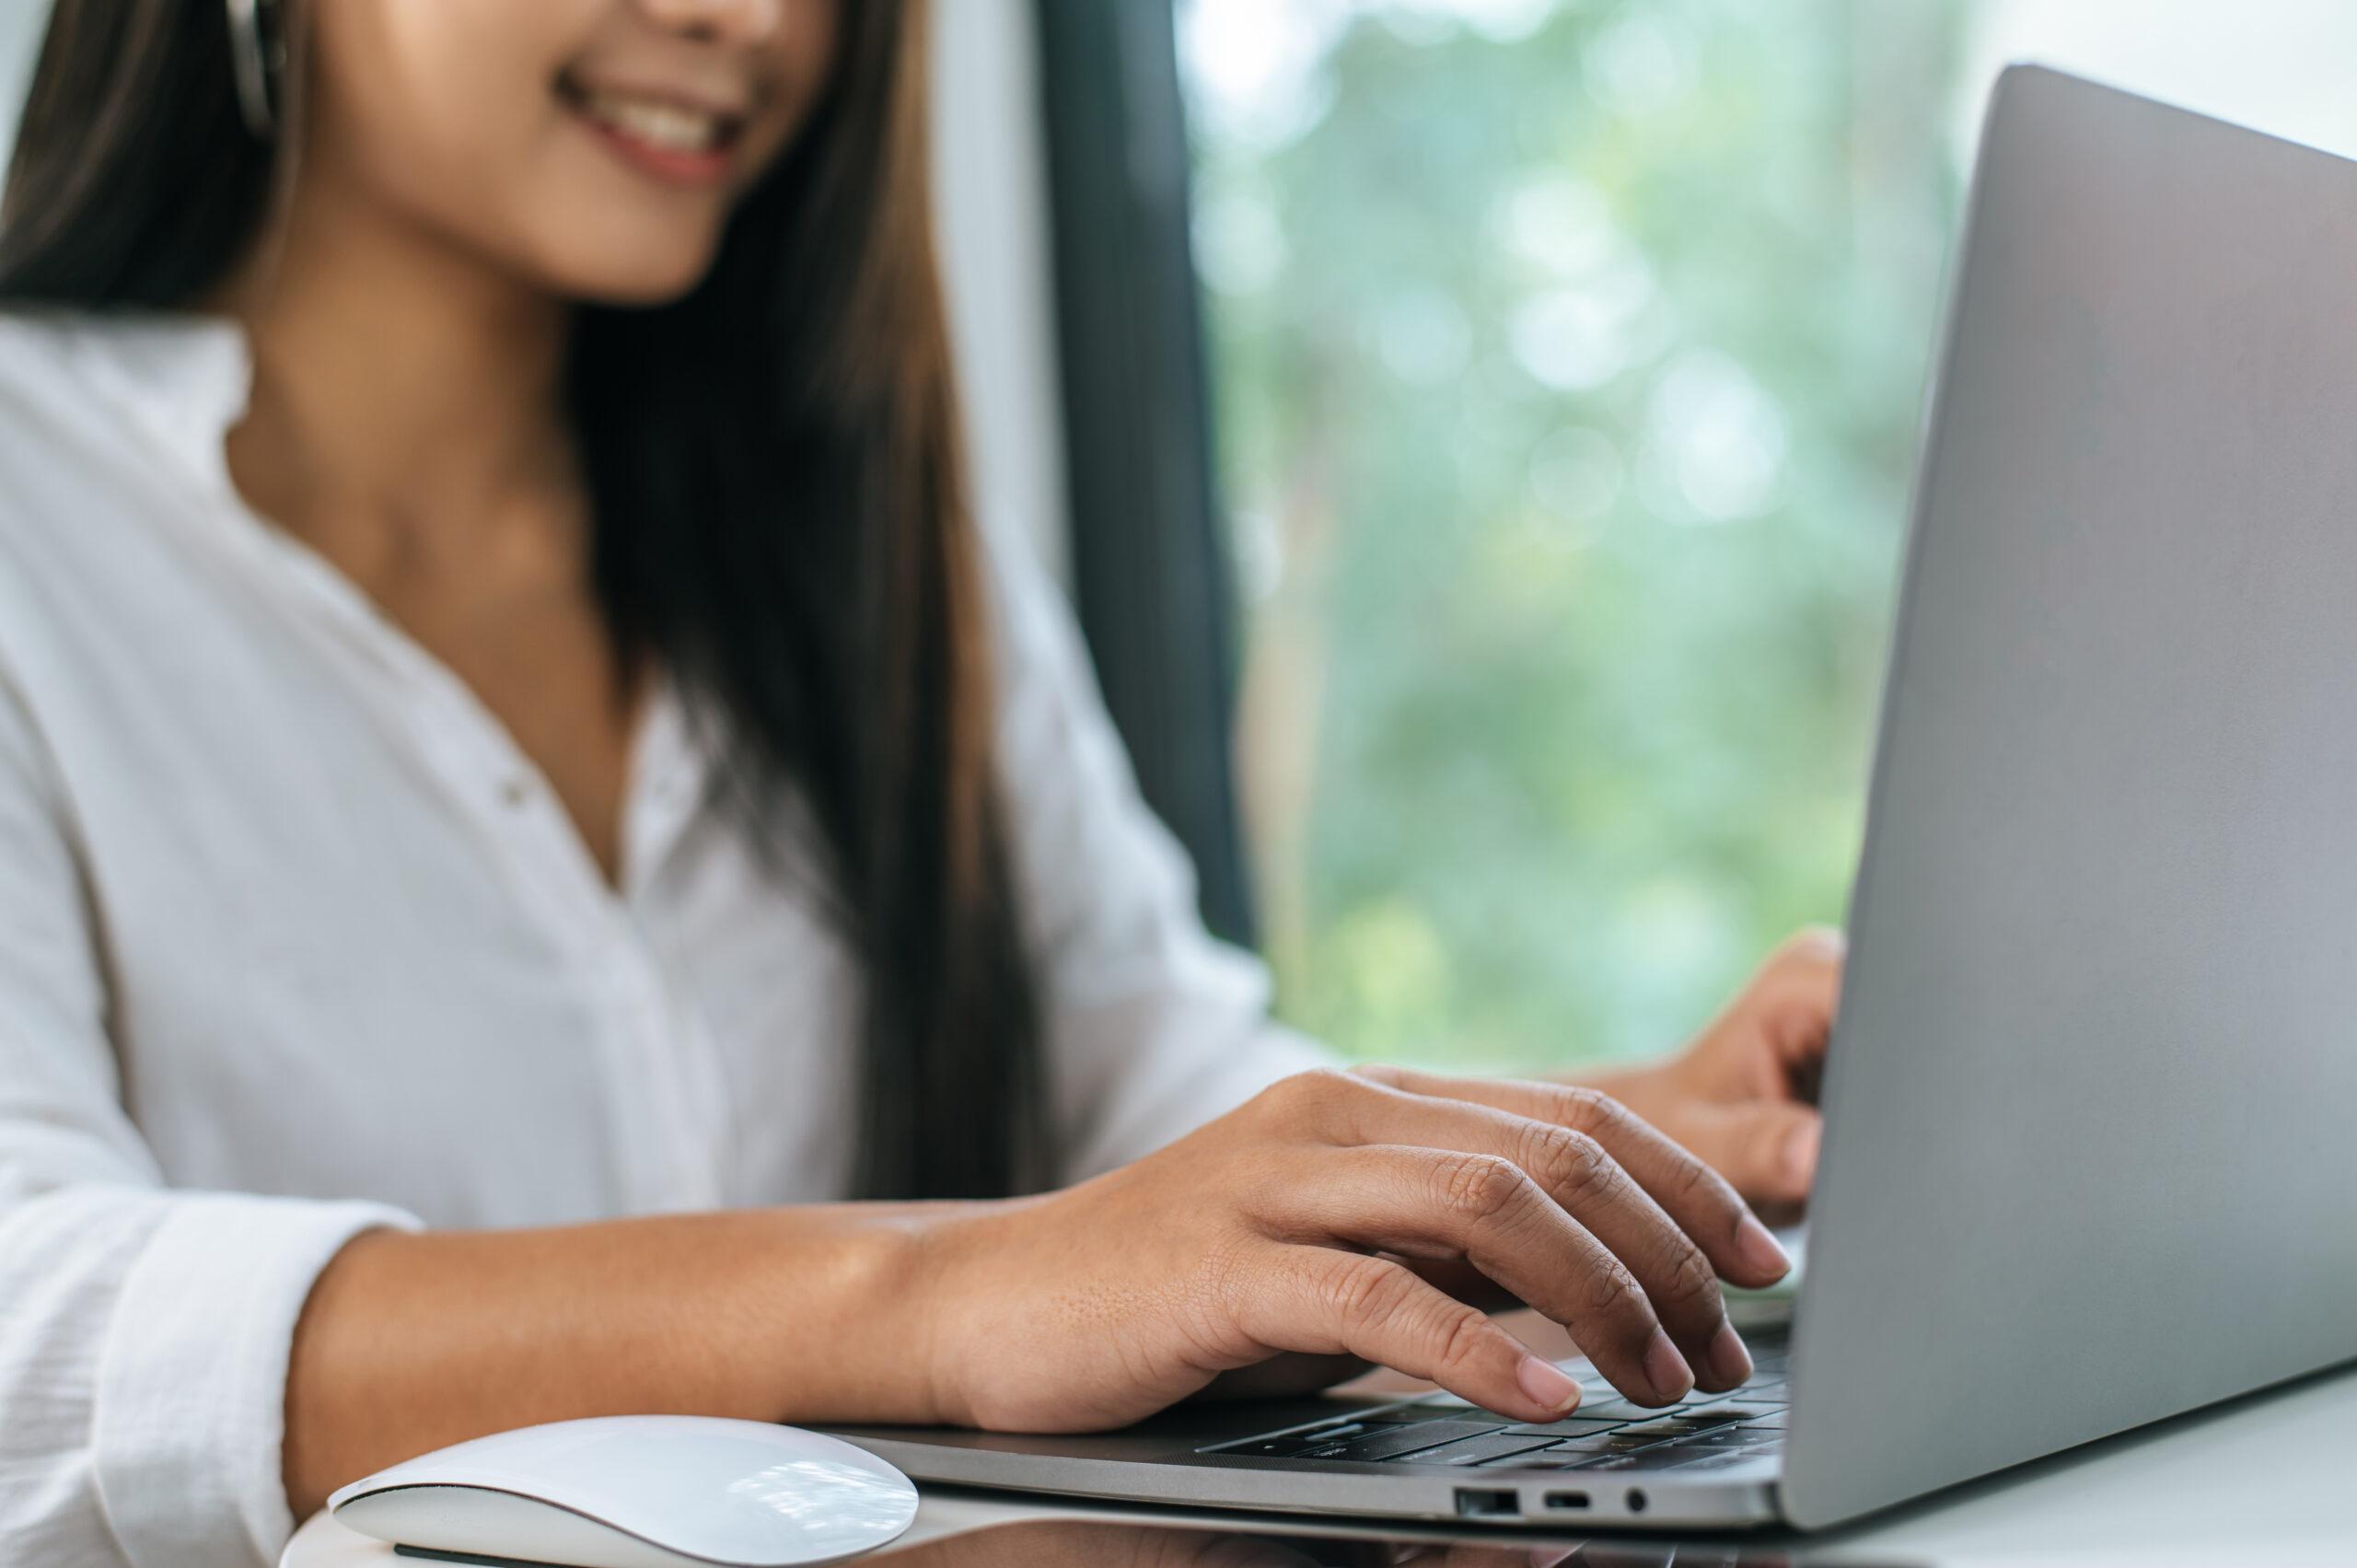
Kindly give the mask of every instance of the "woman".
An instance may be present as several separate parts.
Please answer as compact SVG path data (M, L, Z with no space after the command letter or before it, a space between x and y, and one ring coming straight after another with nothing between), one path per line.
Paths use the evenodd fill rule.
M1761 1284L1786 1265L1742 1200L1796 1202L1814 1160L1814 1114L1792 1089L1824 1042L1839 954L1827 936L1792 944L1682 1058L1608 1085L1725 1175L1592 1088L1342 1071L1266 1020L1260 971L1198 929L1186 866L1138 801L1053 594L1014 542L969 528L926 220L922 20L913 0L342 0L327 6L58 0L10 174L0 247L0 1532L29 1558L178 1564L260 1561L341 1481L482 1431L611 1411L1099 1428L1199 1393L1319 1387L1378 1360L1523 1418L1558 1413L1579 1391L1480 1310L1513 1297L1569 1325L1617 1387L1653 1403L1747 1374L1713 1276Z

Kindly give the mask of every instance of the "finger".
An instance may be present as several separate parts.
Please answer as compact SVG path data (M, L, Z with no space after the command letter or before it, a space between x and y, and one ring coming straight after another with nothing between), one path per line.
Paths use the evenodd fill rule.
M1577 1404L1582 1390L1567 1374L1535 1356L1486 1315L1437 1291L1398 1262L1329 1247L1283 1246L1271 1272L1231 1286L1230 1312L1241 1331L1271 1350L1357 1356L1433 1382L1482 1408L1534 1422L1554 1420Z
M1645 1404L1671 1404L1689 1391L1695 1381L1639 1271L1558 1202L1524 1165L1502 1154L1389 1144L1320 1151L1316 1172L1293 1180L1292 1239L1342 1242L1418 1257L1460 1255L1529 1307L1564 1326L1615 1387ZM1688 1335L1701 1353L1727 1325L1707 1267L1688 1243L1693 1274L1707 1295L1707 1326ZM1654 1225L1674 1236L1674 1226L1655 1209ZM1647 1202L1615 1170L1626 1195ZM1749 1372L1746 1363L1732 1382Z
M1464 1102L1579 1132L1599 1144L1692 1239L1721 1275L1736 1283L1752 1287L1771 1283L1790 1270L1789 1259L1728 1182L1696 1155L1605 1095L1590 1088L1535 1081L1450 1077L1387 1065L1357 1069L1360 1074L1430 1103Z
M1811 1105L1784 1101L1699 1107L1688 1118L1682 1129L1690 1150L1720 1172L1752 1203L1785 1210L1806 1200L1814 1180L1822 1127L1821 1114Z
M1846 955L1846 936L1839 927L1826 924L1813 924L1797 930L1779 943L1770 955L1770 964L1792 962L1838 970Z
M1541 1198L1590 1244L1572 1249L1545 1237L1516 1241L1527 1260L1508 1277L1477 1258L1482 1271L1571 1330L1616 1384L1636 1399L1666 1402L1683 1396L1696 1380L1714 1388L1734 1387L1751 1372L1748 1355L1728 1321L1711 1262L1695 1242L1593 1135L1553 1121L1516 1115L1490 1105L1370 1086L1376 1103L1359 1106L1356 1122L1336 1127L1337 1142L1353 1137L1504 1161L1528 1178ZM1646 1309L1642 1315L1617 1302L1601 1308L1585 1295L1618 1284L1613 1273L1598 1272L1597 1255L1609 1257L1633 1279ZM1582 1091L1598 1109L1583 1117L1594 1126L1625 1114L1608 1099ZM1663 1158L1699 1167L1699 1163L1664 1142ZM1410 1192L1393 1201L1431 1202L1423 1194ZM1656 1348L1653 1336L1665 1329L1669 1346ZM1472 1193L1476 1198L1519 1196L1502 1191Z
M1408 1266L1428 1283L1457 1298L1490 1313L1511 1310L1526 1305L1506 1289L1461 1257L1408 1259Z
M1815 1074L1826 1050L1837 1014L1847 948L1840 932L1829 927L1812 927L1791 936L1773 952L1752 986L1749 999L1762 1033L1798 1098L1815 1102Z

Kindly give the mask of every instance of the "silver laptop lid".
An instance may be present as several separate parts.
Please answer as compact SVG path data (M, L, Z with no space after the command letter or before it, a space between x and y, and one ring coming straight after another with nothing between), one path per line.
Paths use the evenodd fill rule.
M2357 1356L2357 165L2035 67L2005 75L1991 109L1925 444L1852 920L1852 953L1826 1091L1829 1127L1794 1350L1796 1401L1783 1504L1797 1524L1824 1523Z

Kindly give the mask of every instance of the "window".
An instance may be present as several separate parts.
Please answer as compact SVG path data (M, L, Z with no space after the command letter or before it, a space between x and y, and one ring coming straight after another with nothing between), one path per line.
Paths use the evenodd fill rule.
M2357 17L2337 0L1928 0L1910 6L1771 0L1183 0L1177 19L1195 166L1192 245L1205 292L1217 447L1242 613L1237 765L1261 931L1285 1015L1356 1053L1512 1068L1647 1053L1683 1039L1786 930L1842 915L1858 842L1872 722L1941 270L1985 84L2001 61L2024 51L2321 141L2357 142L2344 76Z

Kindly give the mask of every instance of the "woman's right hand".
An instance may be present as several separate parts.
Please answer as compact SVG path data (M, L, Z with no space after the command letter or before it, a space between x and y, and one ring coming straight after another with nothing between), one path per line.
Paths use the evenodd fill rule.
M1147 1158L1057 1193L936 1214L923 1229L923 1355L933 1406L946 1422L1004 1431L1083 1431L1124 1425L1200 1391L1216 1377L1290 1353L1372 1361L1431 1381L1490 1411L1536 1422L1562 1415L1582 1390L1475 1307L1425 1278L1467 1265L1565 1328L1614 1386L1639 1404L1668 1405L1697 1386L1724 1390L1749 1376L1750 1359L1726 1317L1716 1280L1759 1287L1783 1275L1788 1260L1723 1179L1602 1094L1563 1085L1447 1077L1374 1066L1299 1074Z

